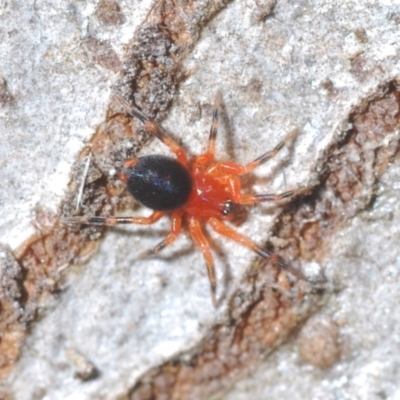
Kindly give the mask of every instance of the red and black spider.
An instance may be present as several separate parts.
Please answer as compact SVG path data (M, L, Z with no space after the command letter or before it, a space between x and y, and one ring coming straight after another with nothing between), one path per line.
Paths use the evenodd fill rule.
M229 161L215 161L215 144L218 126L218 117L220 105L220 96L218 92L215 102L210 133L206 152L189 160L184 149L164 133L161 127L147 117L137 108L130 105L117 94L115 100L131 115L143 122L147 131L159 139L175 154L176 158L159 155L150 155L126 160L120 176L127 186L129 192L138 202L154 211L149 217L70 217L63 220L67 223L110 225L132 223L146 225L153 224L166 214L170 214L171 222L171 230L168 236L152 249L144 253L144 256L155 254L175 241L181 231L182 219L186 217L190 235L203 254L207 265L213 303L216 304L216 279L213 258L209 243L203 232L202 226L208 224L216 232L250 249L277 267L288 270L299 278L304 280L304 275L296 269L288 265L277 254L261 247L253 241L225 224L221 221L232 219L235 213L235 205L253 205L261 202L281 200L307 191L310 187L287 191L280 194L242 194L240 176L250 173L256 168L275 156L284 145L295 137L297 131L293 130L273 149L263 154L250 163L242 165Z

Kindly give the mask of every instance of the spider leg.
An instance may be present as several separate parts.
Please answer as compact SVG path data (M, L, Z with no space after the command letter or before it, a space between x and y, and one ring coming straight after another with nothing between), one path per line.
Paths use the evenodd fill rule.
M215 150L215 144L219 123L219 115L221 99L221 95L220 91L217 91L215 99L213 113L212 118L212 122L208 143L207 153L210 157L212 159L214 158Z
M105 217L95 216L89 217L85 216L67 217L62 218L61 221L65 224L70 225L74 224L97 225L106 225L127 224L131 224L150 225L154 223L160 219L165 213L161 211L155 211L148 217L113 217L115 216Z
M206 262L210 284L211 292L212 302L215 308L217 306L216 293L216 279L214 263L209 243L202 230L201 225L199 220L195 218L191 218L189 221L189 231L192 238L195 243L200 249Z
M306 194L311 191L315 187L311 185L292 190L277 194L273 193L261 194L257 194L243 195L241 191L241 185L239 180L237 176L231 175L227 175L224 181L220 181L224 183L224 186L229 188L229 192L231 195L231 199L233 203L244 205L253 205L262 202L278 202L287 198L294 197L302 194Z
M278 202L284 199L294 197L302 194L306 194L312 190L314 186L309 186L303 187L296 189L277 194L272 193L260 194L246 195L242 195L237 202L243 205L251 205L256 204L262 202L267 202L269 201L274 202Z
M214 104L212 119L212 124L210 130L209 139L206 153L202 154L196 158L196 164L205 164L214 159L215 151L215 147L216 138L218 130L219 122L219 115L221 99L221 95L220 91L217 91L215 99Z
M280 142L271 150L265 153L258 157L253 161L243 166L244 168L244 174L251 172L259 166L276 156L279 151L290 141L298 134L298 130L294 129Z
M171 230L167 237L152 249L142 252L137 258L141 259L151 255L159 253L163 249L174 242L178 236L180 232L182 223L182 213L178 212L174 212L171 216Z
M208 222L214 231L221 235L226 237L250 249L259 255L263 258L270 262L275 266L288 271L299 279L306 280L306 279L302 272L291 266L285 263L283 259L279 256L271 251L264 249L258 245L250 239L229 227L224 224L219 220L215 218L210 218Z
M175 141L168 136L157 123L149 118L144 114L139 109L134 106L130 105L120 94L116 93L114 96L115 101L128 113L133 116L134 116L144 123L146 130L152 134L165 144L176 156L178 161L185 165L187 164L187 158L185 150Z
M233 175L243 175L251 172L259 166L271 159L283 148L285 144L291 140L296 136L298 132L297 130L293 130L277 145L276 145L274 149L263 154L250 163L244 165L238 164L234 162L228 161L219 162L212 166L213 169L216 169L221 172Z

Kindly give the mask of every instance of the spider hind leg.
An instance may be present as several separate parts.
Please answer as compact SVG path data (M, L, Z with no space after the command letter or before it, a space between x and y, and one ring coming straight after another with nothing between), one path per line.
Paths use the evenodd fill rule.
M111 226L121 224L129 224L150 225L154 223L160 219L165 213L160 211L155 211L148 217L119 217L111 216L107 217L95 216L90 217L82 216L70 217L66 217L62 218L62 222L68 225L82 224L85 225Z
M144 114L136 107L130 104L119 94L114 94L114 100L129 114L139 119L144 125L147 131L151 133L167 146L176 156L178 161L185 165L187 164L187 156L185 150L174 140L167 135L159 125Z
M167 237L159 243L153 248L143 252L138 255L137 259L142 259L147 257L159 253L163 249L173 243L179 235L181 230L182 220L182 214L176 212L171 214L171 230Z

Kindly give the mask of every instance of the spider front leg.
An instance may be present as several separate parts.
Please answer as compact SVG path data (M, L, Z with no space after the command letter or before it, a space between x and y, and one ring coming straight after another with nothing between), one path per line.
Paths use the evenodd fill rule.
M298 131L297 130L293 130L280 142L271 150L265 153L258 157L253 161L244 165L238 164L234 162L229 161L219 162L215 168L222 173L233 175L243 175L247 174L251 172L255 169L269 160L275 157L282 148L297 135Z
M273 265L281 269L286 270L299 279L306 280L306 278L302 272L291 266L285 263L283 259L279 256L271 251L264 249L258 245L250 239L222 223L221 221L215 218L210 218L208 222L214 231L250 249L268 261Z
M241 185L239 180L237 176L229 176L229 174L226 178L226 182L224 182L224 185L229 188L229 192L231 195L231 199L233 203L243 205L253 205L262 202L272 201L273 202L278 202L282 200L300 195L309 193L314 187L313 185L307 186L277 194L272 193L266 194L257 194L243 195L241 191Z
M299 195L307 194L315 187L312 185L303 187L296 189L277 194L272 193L262 194L242 195L238 201L239 204L246 205L253 205L262 202L266 202L270 201L274 202L278 202L285 199L298 196Z
M240 174L246 174L253 171L255 169L269 160L275 157L278 153L288 142L293 140L297 136L298 132L297 129L294 129L280 142L271 150L265 153L258 157L253 161L243 166L243 172Z
M191 218L189 221L189 231L192 238L195 243L200 249L203 255L206 262L210 284L211 292L212 302L215 308L217 306L216 293L216 279L214 263L209 243L202 230L200 221L196 218Z
M208 142L208 146L206 154L211 158L209 159L213 159L215 154L215 146L216 138L218 130L219 122L219 116L221 100L221 95L220 91L217 91L214 104L212 119L212 123Z
M221 98L221 92L217 91L214 104L212 119L212 123L209 136L208 144L206 153L199 155L196 160L196 164L201 164L199 165L205 164L209 162L214 159L215 153L215 147L216 138L218 130L219 122L219 117Z

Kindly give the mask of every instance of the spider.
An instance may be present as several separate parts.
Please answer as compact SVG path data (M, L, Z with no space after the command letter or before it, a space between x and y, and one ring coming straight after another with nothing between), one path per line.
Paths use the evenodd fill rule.
M145 217L86 216L65 218L64 223L71 224L104 225L131 224L151 225L168 213L171 219L171 229L167 237L152 249L142 253L141 257L159 253L164 248L174 242L180 233L183 219L187 219L189 234L202 253L206 262L210 284L212 302L216 307L216 278L213 258L210 245L203 231L203 227L206 223L217 233L230 239L250 249L263 258L279 268L287 270L298 278L305 279L302 272L284 262L282 258L273 252L260 246L223 222L232 219L235 214L236 205L253 205L261 202L276 201L295 196L308 190L311 186L288 191L278 194L243 194L239 177L250 173L262 164L271 159L290 141L296 136L297 131L293 130L271 150L258 157L253 161L243 165L230 161L216 161L215 156L215 146L217 133L221 95L217 92L213 111L211 127L206 151L190 160L182 147L167 135L159 125L145 115L137 108L128 104L118 93L114 97L118 104L130 115L139 119L148 131L162 142L175 154L175 158L159 155L151 155L128 159L124 163L120 178L127 186L129 193L141 204L153 210L152 215Z

